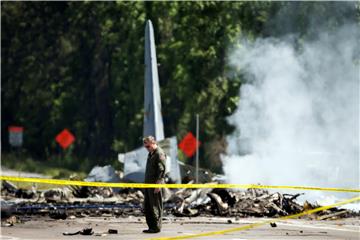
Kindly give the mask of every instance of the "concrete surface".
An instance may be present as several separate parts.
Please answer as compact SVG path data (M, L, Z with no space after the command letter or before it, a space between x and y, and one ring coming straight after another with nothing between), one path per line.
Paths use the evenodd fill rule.
M107 217L93 217L59 220L54 220L47 217L33 217L23 223L18 223L11 227L1 226L0 240L33 239L35 240L46 239L143 239L182 236L189 236L193 234L224 230L239 227L248 224L260 222L269 219L255 218L243 218L236 220L233 218L221 218L217 217L211 218L206 217L186 218L175 218L169 217L164 220L162 233L153 234L144 234L141 230L146 229L146 225L144 217L138 217L116 218L111 216ZM222 235L217 235L195 238L198 239L231 239L235 240L256 239L309 239L313 240L342 239L355 240L360 239L360 234L359 219L352 218L350 219L319 221L302 219L298 220L288 220L276 222L277 227L272 227L268 224L246 230L229 233ZM118 230L118 234L105 234L101 236L85 236L81 235L69 236L63 236L62 232L75 232L81 230L86 227L91 227L95 233L101 234L109 229L114 229ZM229 219L233 223L228 223Z

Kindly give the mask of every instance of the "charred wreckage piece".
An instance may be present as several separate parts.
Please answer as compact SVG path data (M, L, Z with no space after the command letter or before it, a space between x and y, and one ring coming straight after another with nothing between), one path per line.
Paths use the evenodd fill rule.
M84 187L72 186L41 191L35 189L29 190L19 189L13 184L7 181L2 181L1 194L2 198L1 207L2 222L3 221L14 215L35 215L48 216L54 219L79 218L90 216L112 216L116 217L135 216L142 216L142 205L144 196L141 190L137 189L121 189L117 191L106 187ZM231 217L274 217L285 216L302 212L319 206L306 202L302 205L296 202L296 198L302 194L282 194L278 192L272 193L266 190L260 189L248 189L244 191L231 190L227 189L193 189L187 188L172 190L164 188L164 204L165 214L177 217L214 216ZM320 212L316 215L318 219L333 219L343 217L359 216L359 213L348 210L333 208L332 209Z

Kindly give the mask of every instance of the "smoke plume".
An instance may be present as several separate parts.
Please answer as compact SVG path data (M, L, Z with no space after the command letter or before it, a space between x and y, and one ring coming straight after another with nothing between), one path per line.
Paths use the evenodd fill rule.
M311 40L296 45L291 37L258 39L253 42L242 41L231 57L231 64L241 72L246 80L240 90L240 100L237 111L227 120L236 127L235 133L227 138L228 144L227 154L222 156L224 171L230 183L254 183L278 185L299 185L346 188L359 188L359 48L359 26L348 24L331 31L323 32ZM347 196L321 192L307 192L305 198L310 196L317 199L332 196L343 197Z

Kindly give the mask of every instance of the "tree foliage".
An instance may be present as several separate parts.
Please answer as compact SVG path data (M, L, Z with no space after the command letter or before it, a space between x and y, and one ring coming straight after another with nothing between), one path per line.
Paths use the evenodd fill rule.
M353 13L353 8L339 8L340 3L238 2L1 2L2 96L2 152L9 152L7 126L12 125L21 125L25 127L24 149L31 155L44 161L62 152L53 138L65 127L74 133L76 140L70 154L75 159L89 159L91 164L101 164L116 159L116 153L129 151L141 144L143 116L144 80L144 29L146 20L151 19L154 25L156 42L163 114L166 136L176 135L179 141L188 131L195 132L195 113L200 115L201 157L201 165L221 172L219 156L226 149L225 136L234 130L226 121L226 117L233 113L239 100L238 94L242 78L233 74L227 62L227 55L240 36L277 36L294 29L301 35L308 34L309 19L305 15L311 10L329 19L326 26L336 26L346 14ZM295 12L296 16L287 29L274 28L273 19L282 17L281 11L291 14ZM338 8L337 16L329 16L329 8Z

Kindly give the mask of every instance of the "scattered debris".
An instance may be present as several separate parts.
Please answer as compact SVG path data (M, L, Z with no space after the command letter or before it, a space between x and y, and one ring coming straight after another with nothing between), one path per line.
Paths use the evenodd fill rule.
M4 180L2 182L2 186L1 190L4 191L2 190L9 192L7 193L11 193L15 194L15 192L19 189L14 184L8 181Z
M284 216L301 212L303 210L302 206L295 202L295 198L300 195L293 195L287 194L287 195L279 193L270 193L266 190L262 189L249 189L243 192L236 192L236 202L232 209L232 213L236 215L245 216L256 216L261 217L265 216L269 217L280 216Z
M3 222L2 222L1 226L4 227L11 227L15 225L13 224L20 222L18 218L15 216L11 216L8 218Z
M84 228L83 230L71 233L67 232L64 232L63 235L68 236L79 235L77 234L84 235L93 235L94 233L92 229L93 228Z
M274 222L270 222L270 226L273 227L277 227L277 224Z
M119 176L118 174L117 176L115 169L110 165L105 165L107 166L99 167L101 166L96 166L92 169L88 175L84 180L84 181L91 182L120 182L121 180ZM118 188L114 188L114 191L117 192L121 189Z
M35 198L37 195L35 186L33 186L31 190L19 189L17 186L10 182L5 180L2 181L1 192L1 196L10 196L18 198L31 199Z
M83 235L91 235L95 232L92 231L92 228L84 228L81 232L80 230L80 234Z
M303 205L303 208L305 211L310 210L316 208L316 207L307 201L305 201Z
M69 200L71 196L71 191L67 188L54 188L56 189L52 189L44 191L41 196L42 197L48 202L50 203L64 201L69 201Z
M319 220L331 219L334 220L340 218L342 216L346 215L348 212L348 210L344 210L342 211L341 211L329 214L324 215L317 218Z
M65 236L71 236L80 234L80 231L78 231L73 233L65 232L62 234Z
M11 217L16 211L16 205L15 203L11 203L3 200L0 200L1 211L1 215L0 216L2 220Z
M54 210L56 211L51 211L49 214L49 216L50 218L58 220L59 219L65 220L66 219L68 215L67 215L66 211L62 210Z
M116 173L115 169L111 166L109 165L105 165L107 166L99 167L101 166L96 166L92 169L88 175L84 180L84 181L91 182L120 182L120 178Z
M114 229L108 229L108 233L111 234L118 234L118 230Z
M58 188L42 191L19 189L13 183L6 181L2 181L1 194L2 198L1 203L1 214L2 218L7 218L15 214L32 214L47 215L54 219L81 218L89 216L102 216L106 217L111 216L119 217L134 216L143 216L142 207L144 195L141 189L136 189L124 188L115 193L112 188L102 187L66 186L62 188ZM284 194L277 192L273 193L263 189L249 189L245 190L223 189L196 189L184 188L182 189L163 189L164 197L164 209L167 215L171 215L179 217L214 216L233 217L236 221L240 218L252 216L257 217L274 217L285 216L320 207L306 201L302 206L295 200L302 194ZM309 218L315 218L320 220L359 216L359 212L334 208L316 213ZM19 194L20 190L24 192L30 191L35 195L30 198L23 194ZM96 171L94 170L91 176L96 176ZM232 219L227 222L232 224Z
M11 227L14 225L11 223L5 223L0 226L4 227Z

